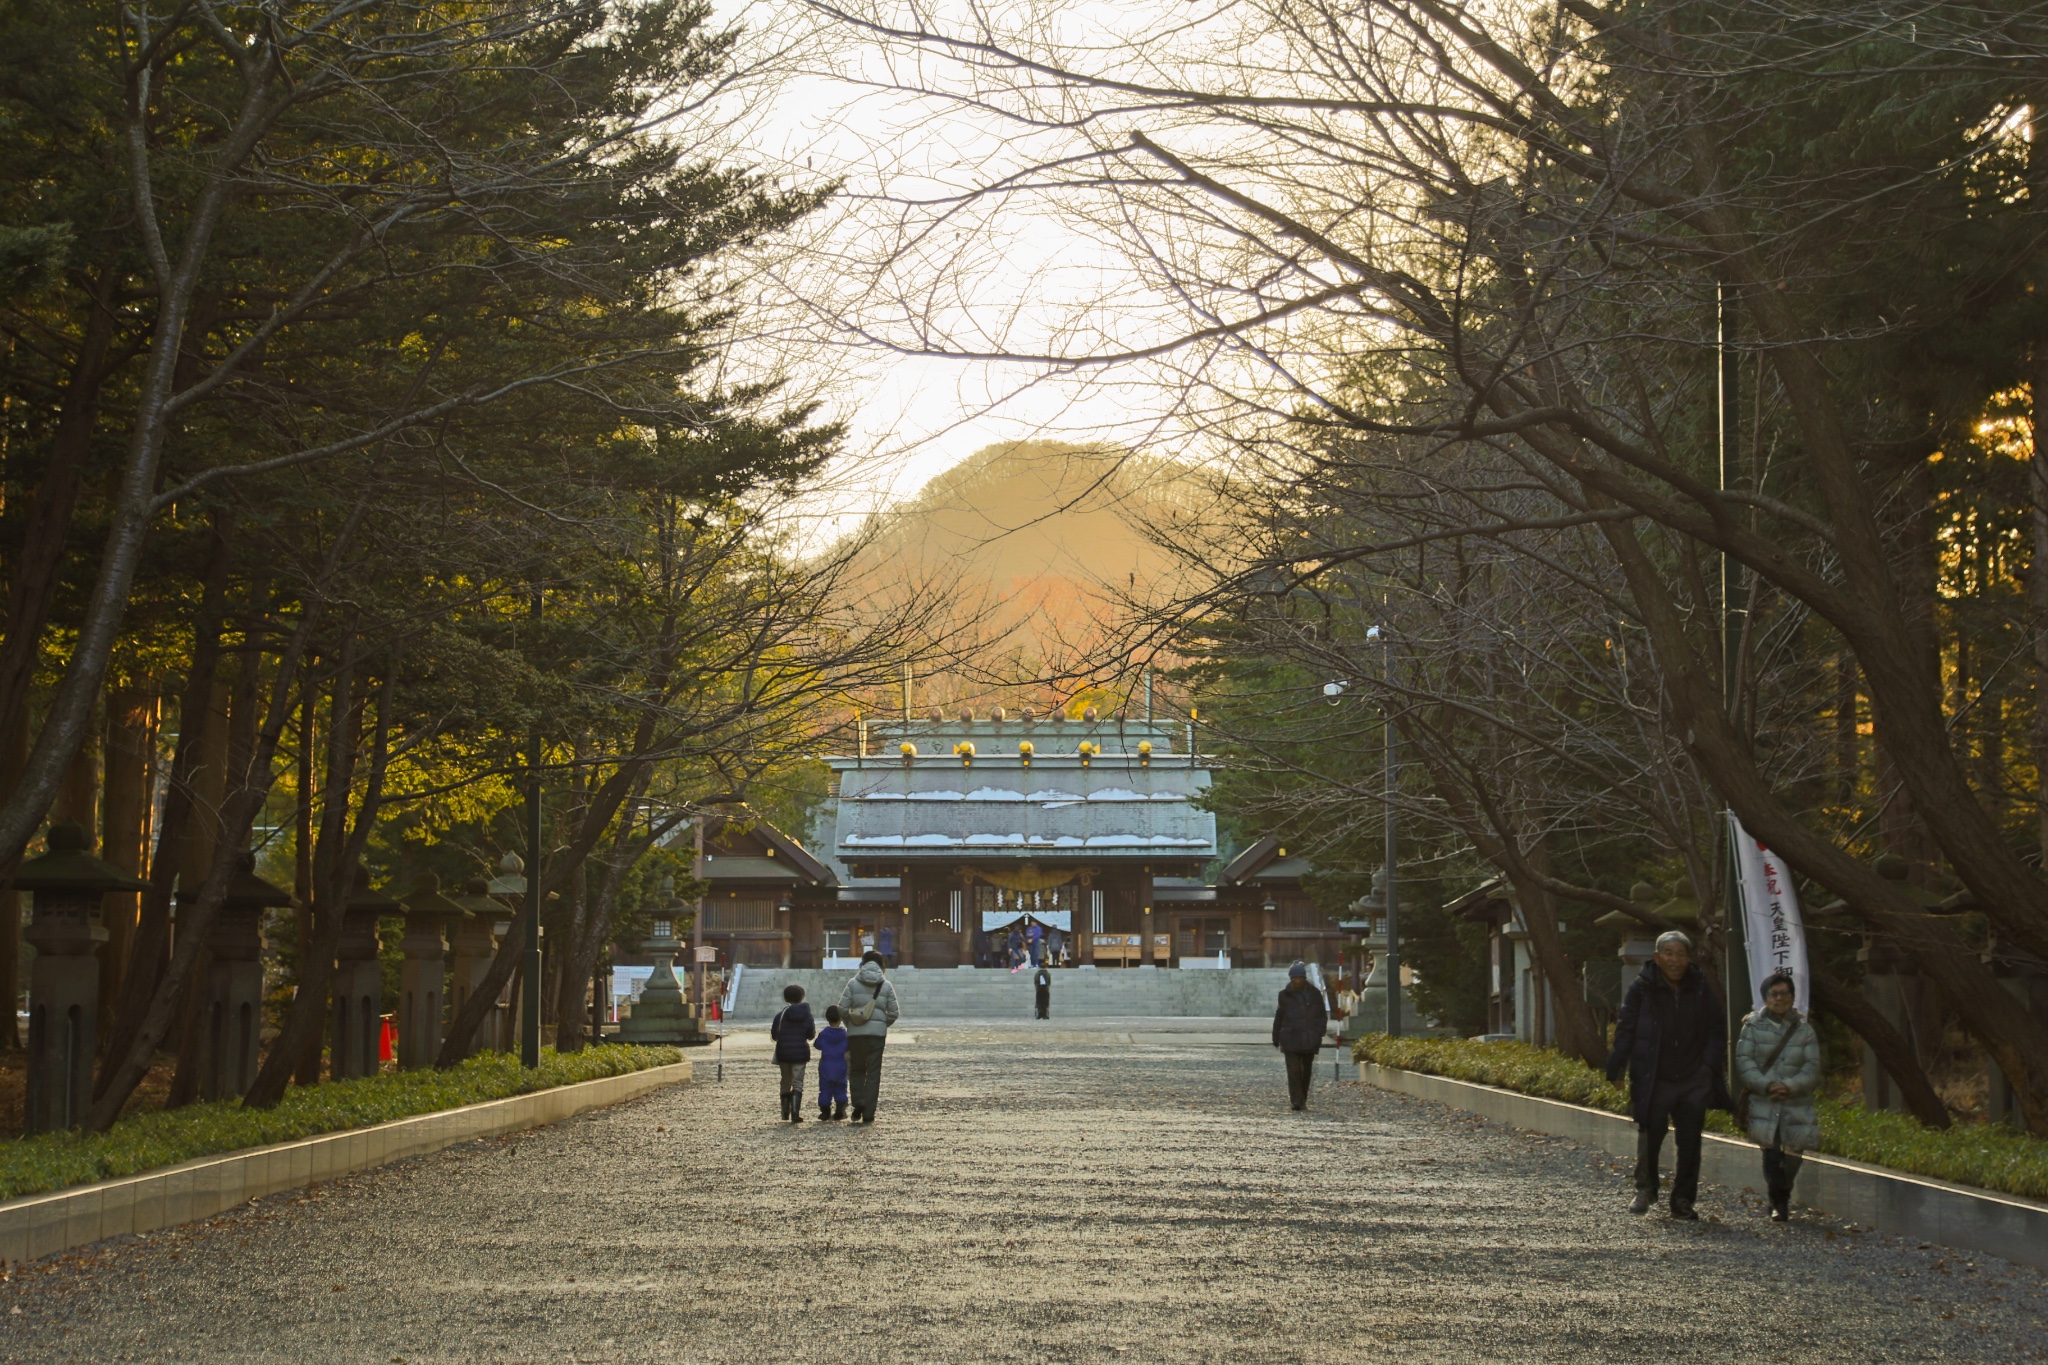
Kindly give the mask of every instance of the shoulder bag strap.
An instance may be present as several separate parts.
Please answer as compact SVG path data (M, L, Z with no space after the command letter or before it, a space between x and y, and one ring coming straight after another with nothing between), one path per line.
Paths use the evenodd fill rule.
M1776 1043L1766 1057L1759 1069L1759 1074L1767 1077L1768 1073L1782 1054L1798 1027L1804 1022L1802 1018L1795 1015L1787 1025Z

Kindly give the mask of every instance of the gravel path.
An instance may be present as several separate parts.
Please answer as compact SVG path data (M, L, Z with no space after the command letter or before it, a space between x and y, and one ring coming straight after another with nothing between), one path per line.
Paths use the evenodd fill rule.
M0 1359L30 1361L520 1362L1123 1362L1598 1361L2048 1361L2048 1276L1847 1230L1811 1217L1779 1229L1738 1194L1708 1189L1697 1226L1626 1217L1626 1177L1603 1155L1481 1124L1452 1111L1330 1079L1322 1066L1308 1114L1289 1113L1277 1057L1207 1033L1118 1043L939 1026L888 1052L877 1125L776 1124L773 1076L763 1051L734 1048L721 1085L704 1064L699 1083L523 1136L483 1142L258 1204L206 1225L122 1240L17 1273L0 1288Z

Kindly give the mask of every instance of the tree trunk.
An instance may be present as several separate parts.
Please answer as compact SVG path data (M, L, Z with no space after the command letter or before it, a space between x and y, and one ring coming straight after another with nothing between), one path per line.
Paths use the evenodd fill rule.
M27 723L30 693L40 656L40 644L54 598L96 420L118 314L109 301L115 276L111 271L93 280L79 351L69 377L9 587L5 638L0 640L0 728Z
M2030 733L2036 770L2034 792L2037 808L2037 844L2044 867L2048 867L2048 421L2043 421L2043 405L2048 403L2048 344L2038 345L2032 358L2031 391L2033 396L2032 449L2029 471L2031 557L2028 578L2032 655L2034 667L2033 712ZM2048 127L2041 127L2036 136L2048 136Z
M1798 872L1837 893L1873 930L1891 936L1901 950L1912 954L2012 1082L2029 1131L2048 1136L2048 1025L2032 1017L1983 967L1946 922L1931 915L1870 868L1809 829L1777 799L1725 717L1713 676L1690 647L1680 612L1632 528L1609 522L1599 530L1615 549L1639 613L1658 655L1663 696L1669 723L1748 830L1772 848ZM1597 507L1606 499L1589 489Z
M1539 839L1529 845L1509 876L1522 903L1524 919L1537 960L1551 989L1557 1049L1599 1068L1608 1057L1604 1037L1584 996L1579 971L1564 948L1555 900L1539 881L1550 874L1550 861L1546 844ZM1523 868L1536 875L1516 875Z
M269 1108L280 1102L309 1043L316 1046L326 1022L337 949L344 927L346 902L352 890L354 870L365 850L378 815L389 758L392 677L382 679L361 806L351 827L346 814L357 760L352 719L361 715L349 696L354 690L354 664L345 660L330 711L330 729L320 845L316 859L316 888L313 941L302 959L300 985L284 1027L244 1101L246 1108Z
M1918 1062L1910 1041L1853 989L1835 979L1820 962L1808 962L1815 1003L1837 1016L1865 1042L1897 1085L1911 1112L1921 1123L1934 1128L1948 1128L1952 1122L1950 1114Z
M103 810L102 857L128 876L141 876L148 847L160 697L154 686L122 688L109 696ZM102 918L110 936L101 951L99 1037L111 1039L116 1011L140 913L140 893L116 892L103 897Z
M191 776L206 738L208 707L220 661L220 637L226 614L226 580L231 557L230 528L225 523L216 526L216 538L194 630L192 660L179 706L179 732L150 873L151 887L142 895L137 928L124 977L122 994L95 1083L95 1096L103 1092L119 1059L129 1051L170 957L172 903L186 828L191 816Z
M0 883L0 950L0 986L5 992L5 1006L0 1011L0 1047L15 1051L23 1046L18 1017L21 970L21 895L8 881ZM27 752L28 717L24 709L5 722L0 731L0 781L11 785L17 778ZM16 859L0 870L0 878L10 878L20 861Z
M238 792L253 780L250 769L255 758L261 656L252 631L245 632L238 672L225 718L217 713L209 718L208 732L226 737L220 753L224 783L230 776ZM198 1093L205 1041L205 1001L212 960L210 947L202 945L182 994L173 1036L178 1059L166 1107L179 1107L192 1102ZM217 829L214 844L206 849L207 869L225 846L238 865L248 841L239 819L223 811L223 818L233 823ZM196 877L186 884L192 900L205 878ZM267 771L262 785L269 786Z
M297 953L295 991L303 982L314 939L313 907L315 902L314 836L315 761L317 696L309 675L301 688L297 794L295 805L296 833L295 842L294 907ZM303 1048L292 1079L303 1086L318 1083L320 1051L316 1034L310 1046Z
M627 804L628 815L620 821L609 855L603 860L601 881L586 914L581 916L564 972L565 986L559 1006L556 1051L578 1052L585 1046L587 1030L594 1028L593 1011L583 1007L583 991L589 989L595 967L611 925L612 911L625 874L651 844L633 849L630 813L637 803Z

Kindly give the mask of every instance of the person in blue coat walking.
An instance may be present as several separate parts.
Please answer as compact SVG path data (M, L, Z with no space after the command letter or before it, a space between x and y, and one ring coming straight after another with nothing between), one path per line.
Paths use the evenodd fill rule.
M1717 1085L1726 1050L1726 1025L1721 998L1709 990L1703 973L1692 961L1690 938L1672 930L1657 938L1654 956L1626 991L1606 1071L1611 1083L1628 1074L1632 1116L1639 1129L1633 1214L1644 1214L1657 1201L1659 1155L1666 1133L1675 1127L1677 1154L1670 1197L1671 1217L1694 1222L1705 1113L1724 1092Z
M781 1097L782 1119L794 1123L801 1123L801 1104L806 1069L810 1060L811 1042L817 1031L810 1007L804 1002L805 992L801 986L791 984L784 989L785 1008L771 1021L770 1033L775 1045L774 1058L781 1072Z
M848 1096L848 1061L849 1036L842 1024L843 1015L839 1005L828 1006L826 1013L827 1026L818 1033L814 1043L819 1058L819 1118L824 1121L845 1119Z

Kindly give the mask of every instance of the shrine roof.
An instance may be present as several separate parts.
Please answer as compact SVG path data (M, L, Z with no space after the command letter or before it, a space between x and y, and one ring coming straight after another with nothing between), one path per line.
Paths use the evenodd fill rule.
M1210 785L1210 771L1198 759L1172 749L1173 726L1140 722L898 722L872 728L883 752L828 759L839 780L833 851L835 861L945 857L1042 858L1049 855L1206 861L1217 854L1215 817L1198 804Z

